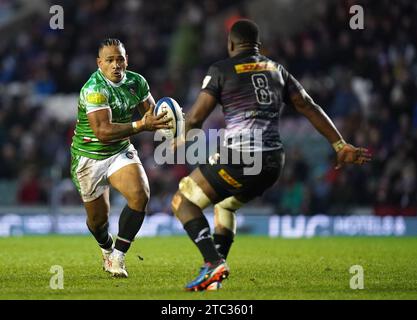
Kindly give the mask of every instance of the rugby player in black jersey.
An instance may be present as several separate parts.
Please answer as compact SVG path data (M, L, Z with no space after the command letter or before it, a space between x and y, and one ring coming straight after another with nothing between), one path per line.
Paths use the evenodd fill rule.
M202 164L189 175L180 181L179 188L172 201L172 210L202 254L204 263L198 276L184 287L189 291L212 290L220 288L222 280L228 277L229 269L225 261L236 232L235 212L244 204L260 195L277 181L284 164L284 152L279 133L279 118L284 105L291 106L308 119L312 124L329 142L336 152L337 162L336 169L346 164L364 164L372 159L367 149L353 146L345 141L333 123L320 106L316 104L299 83L284 67L259 53L260 40L258 26L250 20L239 20L232 27L228 36L228 50L229 58L215 63L210 67L204 80L200 94L186 117L185 134L191 129L200 128L217 104L222 104L226 127L224 146L229 156L233 153L259 155L255 160L261 161L261 170L257 175L245 174L248 165L221 161L221 152L211 158L209 163ZM208 222L202 210L214 203L215 229L212 237ZM184 137L176 139L173 143L174 148L184 142ZM249 131L249 138L242 139L242 132ZM256 132L261 132L261 141L257 141Z

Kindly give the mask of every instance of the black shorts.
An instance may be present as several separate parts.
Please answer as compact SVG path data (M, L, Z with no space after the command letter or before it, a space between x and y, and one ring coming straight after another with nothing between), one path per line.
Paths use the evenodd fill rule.
M214 163L212 158L212 164L209 163L200 165L199 167L203 175L207 180L219 196L223 199L232 196L240 195L246 200L250 200L263 194L265 190L269 188L278 180L285 162L285 155L282 149L279 150L267 151L255 154L250 152L250 156L258 156L259 161L262 161L260 172L255 175L248 175L247 170L254 165L236 164L232 164L231 160L234 154L240 154L241 157L245 154L227 148L228 158L228 164L222 164L222 159L218 159Z

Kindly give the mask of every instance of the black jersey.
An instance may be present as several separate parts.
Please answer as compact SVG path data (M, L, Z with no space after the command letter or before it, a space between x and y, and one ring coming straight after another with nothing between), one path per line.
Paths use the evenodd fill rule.
M267 151L281 149L282 145L279 132L279 122L281 111L284 105L289 102L289 97L293 90L299 91L303 90L302 86L279 64L253 50L249 50L230 58L214 63L209 69L208 73L203 81L202 89L215 97L222 106L226 125L225 146L242 151ZM249 133L250 139L245 138Z

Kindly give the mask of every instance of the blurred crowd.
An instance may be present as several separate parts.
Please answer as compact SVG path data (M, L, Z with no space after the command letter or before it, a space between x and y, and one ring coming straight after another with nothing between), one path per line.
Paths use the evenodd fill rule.
M417 4L413 0L369 1L357 3L347 1L323 2L314 19L304 26L303 31L264 42L262 53L281 63L299 80L314 99L332 117L347 142L371 149L374 159L371 164L361 167L348 167L334 171L334 153L322 138L312 139L314 129L289 106L284 111L281 131L286 152L286 165L280 182L252 204L272 206L276 214L348 214L359 208L375 214L417 215L417 36ZM77 93L96 67L97 44L105 37L119 37L125 44L129 58L129 68L144 75L150 84L153 97L171 96L177 98L187 112L198 93L204 74L211 63L226 56L225 36L227 29L237 18L252 16L245 9L245 2L213 0L196 1L122 1L91 0L87 1L58 1L65 9L65 29L52 31L49 27L49 16L33 19L31 26L0 45L0 184L16 182L14 195L18 204L46 204L51 201L51 190L59 188L63 205L81 203L69 178L69 152L74 122L47 116L42 99L56 93ZM133 139L147 172L151 187L150 212L169 211L169 203L180 179L193 168L186 165L156 165L153 156L154 145L151 134L140 134ZM354 4L362 4L366 20L363 30L350 30L349 25L349 7ZM205 127L222 127L221 113L217 110ZM220 23L222 32L212 33ZM124 201L115 195L113 202Z

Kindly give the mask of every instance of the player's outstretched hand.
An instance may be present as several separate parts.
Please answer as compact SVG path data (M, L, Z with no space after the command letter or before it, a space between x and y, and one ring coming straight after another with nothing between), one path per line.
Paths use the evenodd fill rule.
M152 105L147 112L146 112L141 120L142 124L142 127L144 131L154 131L160 129L168 129L172 128L172 123L171 125L172 118L170 117L166 117L167 113L166 111L161 113L158 115L154 115L154 110L155 106L153 105Z
M335 169L340 169L343 165L348 164L357 164L361 165L368 162L372 159L371 155L368 149L359 147L356 147L350 144L345 144L337 153L337 163Z

